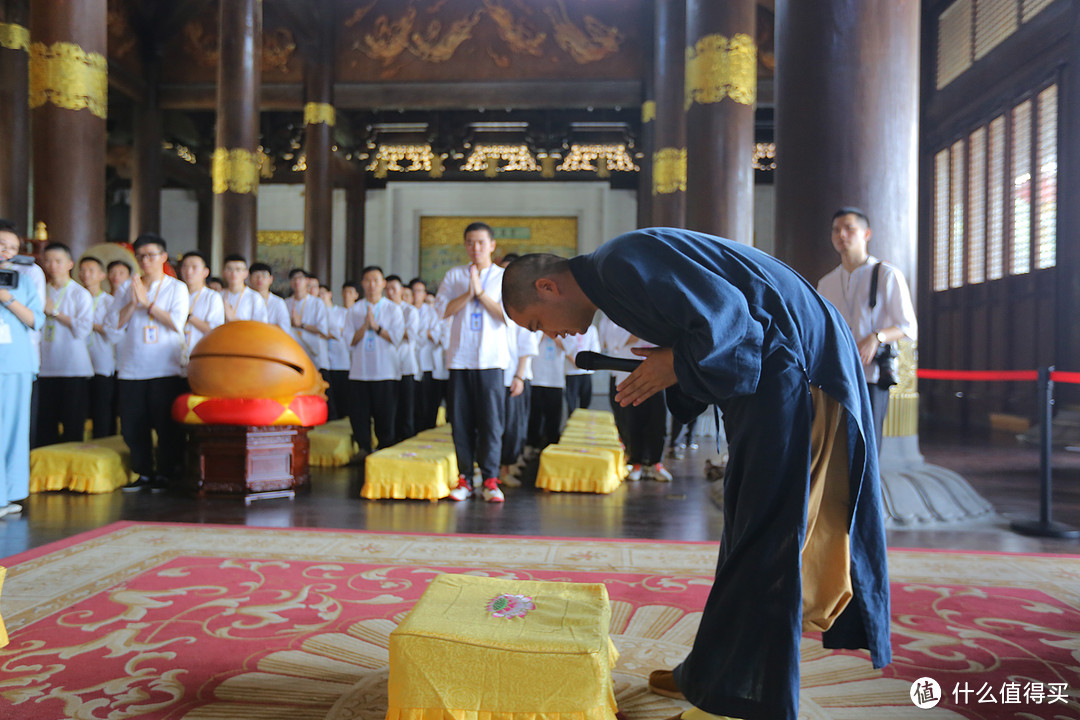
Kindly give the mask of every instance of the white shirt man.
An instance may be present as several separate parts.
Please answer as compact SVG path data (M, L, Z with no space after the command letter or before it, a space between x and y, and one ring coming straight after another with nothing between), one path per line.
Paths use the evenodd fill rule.
M206 286L205 282L210 272L204 257L195 251L184 254L180 264L180 275L185 283L189 293L189 312L184 326L185 352L182 363L184 376L186 376L186 365L191 352L202 338L213 329L225 323L225 312L224 303L220 295Z
M106 268L98 258L86 255L79 261L79 280L91 295L93 303L93 320L92 331L86 341L94 372L90 380L90 401L89 408L93 437L99 438L116 434L115 405L115 347L106 330L106 320L114 301L114 297L100 287L106 278Z
M163 489L179 480L183 467L184 432L171 418L171 406L176 397L185 390L186 383L181 376L184 342L183 329L189 313L189 296L186 286L180 281L164 274L164 264L167 258L165 240L153 234L143 234L134 243L136 261L143 273L133 277L117 298L109 314L106 325L116 342L118 383L117 394L122 433L131 453L131 468L141 477L124 490ZM158 440L155 458L150 431L156 431Z
M264 300L267 315L266 322L278 326L287 333L292 334L292 330L288 308L284 299L270 291L273 281L273 275L271 267L263 263L255 263L250 267L249 280L252 289Z
M889 399L889 387L879 385L880 371L874 359L880 345L898 342L902 338L917 339L917 321L907 285L900 270L869 255L866 246L872 234L866 215L857 208L848 207L837 210L833 217L831 236L832 243L842 263L818 282L818 291L838 309L850 328L856 341L867 381L879 450L883 437L883 427ZM870 293L875 267L879 267L875 307L870 307Z
M290 316L292 334L309 355L316 367L320 369L328 368L328 349L327 345L328 325L326 307L322 301L308 294L308 279L302 270L295 270L290 273L290 284L294 294L285 302Z
M237 320L252 320L262 322L267 322L267 313L266 302L253 290L244 284L249 274L246 258L239 255L230 255L225 258L223 269L223 278L226 284L221 294L224 305L225 321L229 322Z
M402 441L415 435L415 412L416 396L418 392L416 376L419 370L416 353L416 339L420 331L419 323L420 317L417 309L403 298L404 287L401 278L396 275L392 275L386 278L386 297L402 311L404 323L404 335L397 348L400 376L397 391L398 404L395 422L397 440Z
M327 344L327 368L324 374L329 384L328 401L328 417L333 420L345 416L348 399L348 375L351 365L349 346L343 336L344 326L348 311L346 307L333 305L333 294L328 286L320 286L318 296L326 308L328 333Z
M532 392L527 442L531 447L541 450L548 445L558 441L562 425L562 412L566 380L565 367L565 353L560 342L537 331L538 352L532 361Z
M449 269L438 289L436 305L443 317L452 319L449 351L451 424L460 475L457 486L449 496L458 502L472 496L472 485L468 470L478 463L483 479L483 498L489 502L504 502L498 479L505 409L503 373L510 361L506 332L506 315L501 305L503 269L491 260L496 245L491 228L483 223L473 223L465 228L464 244L471 263Z
M45 272L48 279L45 308L46 321L41 334L41 364L39 376L40 401L37 440L42 446L59 442L81 442L89 409L89 379L94 373L87 343L93 324L93 300L89 292L69 277L74 264L69 249L64 244L54 243L46 248L44 255ZM59 431L60 424L65 428L62 435Z
M531 398L532 361L538 352L538 335L510 321L507 325L507 337L511 360L504 374L505 400L505 420L500 462L500 478L502 483L510 487L517 487L521 485L518 473L524 466L523 453L528 428Z
M381 448L395 443L396 388L400 377L397 348L404 334L404 318L400 308L382 295L386 283L381 268L373 266L364 269L361 282L365 297L350 308L344 327L344 334L352 349L352 360L349 374L350 386L349 414L354 439L363 451L371 452L371 427L373 419L375 434Z

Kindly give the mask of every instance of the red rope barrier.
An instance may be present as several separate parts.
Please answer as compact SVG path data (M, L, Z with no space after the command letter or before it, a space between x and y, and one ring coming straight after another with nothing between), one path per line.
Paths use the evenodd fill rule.
M1080 384L1080 372L1054 371L1050 373L1050 379L1056 382L1059 382L1073 384Z
M951 380L990 381L1033 381L1038 379L1038 374L1036 370L1024 371L987 371L965 370L945 370L918 368L917 377L921 379ZM1070 373L1076 375L1080 378L1080 373Z

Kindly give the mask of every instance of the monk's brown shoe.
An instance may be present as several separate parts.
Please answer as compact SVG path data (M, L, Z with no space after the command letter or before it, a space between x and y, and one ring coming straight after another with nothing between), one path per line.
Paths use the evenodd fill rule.
M648 682L649 690L654 693L663 696L679 700L687 700L675 682L672 671L668 670L655 670L650 675Z

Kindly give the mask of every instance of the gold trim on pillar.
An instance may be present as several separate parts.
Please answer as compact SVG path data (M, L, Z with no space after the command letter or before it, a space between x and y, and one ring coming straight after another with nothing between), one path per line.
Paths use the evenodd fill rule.
M918 434L918 426L919 398L917 386L917 343L904 339L899 342L898 375L898 384L890 388L890 398L883 431L884 437L899 437L914 436Z
M257 153L241 148L232 149L222 148L215 148L212 157L212 189L215 194L230 192L238 194L257 194L259 179L259 161Z
M695 101L701 104L716 103L727 97L740 104L752 105L756 98L757 62L757 50L754 40L748 34L738 33L730 39L718 34L704 36L693 46L687 46L685 56L685 109L689 109Z
M16 50L29 51L30 43L30 34L28 28L17 24L9 23L0 23L0 47L7 49Z
M686 175L687 153L686 148L678 148L666 147L655 152L653 158L653 195L674 193L678 191L685 192L686 188Z
M336 112L334 106L327 103L307 102L304 106L304 121L305 125L320 124L325 124L331 127L335 126L336 118Z
M642 108L642 118L641 116L642 123L647 123L656 119L656 102L652 100L648 100L643 103Z
M103 120L107 115L107 60L102 54L84 51L79 45L63 42L58 42L48 46L42 43L31 43L29 50L29 106L34 109L50 102L59 107L76 111L86 109Z

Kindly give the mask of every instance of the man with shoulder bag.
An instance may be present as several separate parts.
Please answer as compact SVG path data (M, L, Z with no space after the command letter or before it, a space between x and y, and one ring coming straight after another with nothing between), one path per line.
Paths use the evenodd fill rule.
M906 281L899 269L868 254L867 246L872 234L867 217L859 208L843 206L833 214L831 238L833 246L840 256L841 264L822 278L816 289L837 307L854 335L867 380L879 450L889 399L889 388L897 383L898 361L898 343L901 338L917 339L917 321Z

